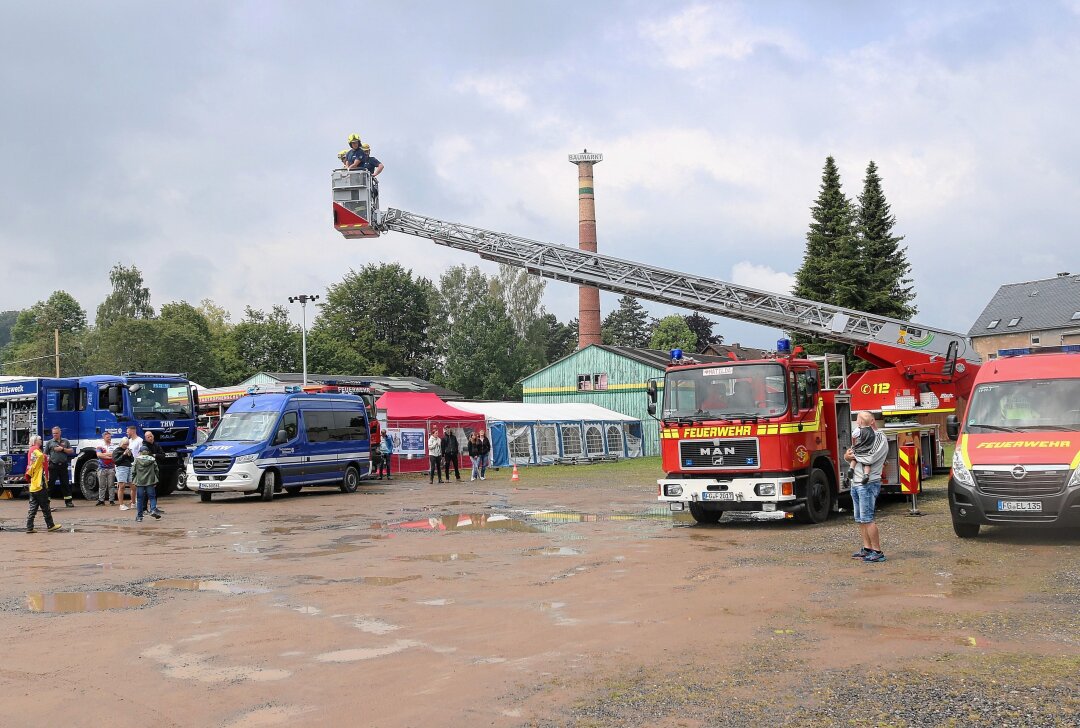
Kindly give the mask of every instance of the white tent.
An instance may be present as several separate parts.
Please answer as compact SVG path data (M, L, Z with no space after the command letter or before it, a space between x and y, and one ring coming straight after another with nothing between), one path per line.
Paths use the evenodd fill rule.
M642 457L642 422L632 417L591 403L457 402L451 402L456 408L484 415L491 435L493 466L548 464L563 461Z

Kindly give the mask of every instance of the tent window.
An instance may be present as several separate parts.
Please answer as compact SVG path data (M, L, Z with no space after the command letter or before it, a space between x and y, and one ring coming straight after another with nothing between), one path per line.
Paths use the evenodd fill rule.
M530 434L528 427L522 427L514 430L509 439L509 454L512 459L519 459L530 460L532 455L531 451Z
M543 457L558 457L558 448L556 432L554 426L537 426L535 430L538 452L538 456Z
M582 454L582 444L580 430L577 425L561 425L561 435L563 446L564 456L578 456Z
M590 455L604 454L604 442L602 430L599 426L594 425L586 426L585 435L587 452Z
M622 431L618 425L607 425L607 442L609 452L621 455L623 452L623 444Z

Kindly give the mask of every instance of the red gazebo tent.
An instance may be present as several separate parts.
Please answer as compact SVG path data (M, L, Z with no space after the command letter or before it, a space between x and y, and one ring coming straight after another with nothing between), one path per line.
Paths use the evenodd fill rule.
M386 392L376 402L376 407L380 412L385 411L388 430L394 443L395 452L391 462L392 472L426 472L429 466L426 442L428 435L435 426L441 435L443 427L449 427L458 439L462 468L471 468L471 463L467 455L467 444L469 433L486 429L485 417L481 414L467 412L448 405L433 393L401 392Z

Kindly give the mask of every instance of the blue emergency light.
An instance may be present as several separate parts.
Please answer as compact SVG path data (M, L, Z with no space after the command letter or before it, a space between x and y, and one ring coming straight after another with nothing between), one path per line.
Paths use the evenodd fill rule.
M1002 358L1007 357L1037 354L1064 353L1080 353L1080 345L1061 345L1063 346L1039 347L1031 348L1031 347L1004 349L998 350L998 356Z
M776 341L777 354L790 354L791 350L791 339L783 338Z
M672 362L678 362L682 360L683 356L683 352L681 348L676 348L671 350L670 354Z

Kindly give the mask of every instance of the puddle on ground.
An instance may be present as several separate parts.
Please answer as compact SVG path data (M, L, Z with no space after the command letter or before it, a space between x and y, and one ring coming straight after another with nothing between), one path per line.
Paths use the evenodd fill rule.
M295 560L349 553L373 547L369 544L330 544L323 547L320 547L315 550L294 551L275 553L267 555L266 558L274 560Z
M361 577L360 581L363 584L375 586L393 586L405 582L420 579L420 575L409 575L411 576L395 577L375 576L365 577Z
M609 521L644 521L677 525L691 525L695 523L692 517L686 512L672 512L665 506L646 509L642 512L605 514L588 513L565 510L546 510L525 512L526 519L554 523L587 523Z
M136 608L145 606L150 603L147 597L131 595L119 592L101 591L92 591L88 592L62 592L47 594L36 593L27 595L27 603L29 611L37 613L70 613L93 612L106 610Z
M422 646L422 643L412 640L398 640L384 647L346 649L320 654L314 658L317 662L332 663L354 662L392 655L414 647Z
M168 589L192 591L202 591L226 594L264 594L269 592L269 588L223 580L209 580L174 578L151 581L148 586L160 589Z
M568 547L539 547L533 548L525 549L523 553L528 556L536 555L551 556L577 556L582 554L580 550Z
M446 516L432 517L410 521L381 524L383 528L396 529L421 530L445 532L451 531L495 530L535 533L538 529L524 521L500 514L454 514Z
M423 561L444 562L473 560L478 558L477 554L471 553L448 553L446 554L431 554L411 556L402 556L394 557L398 560L411 561Z

